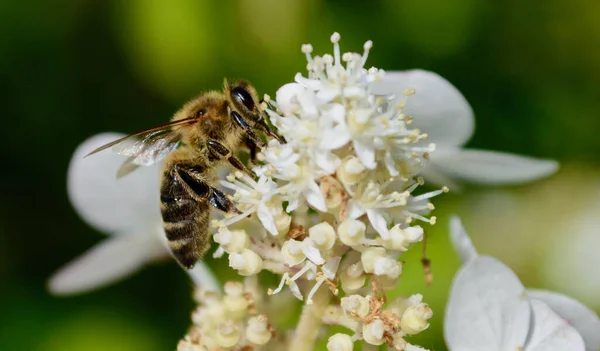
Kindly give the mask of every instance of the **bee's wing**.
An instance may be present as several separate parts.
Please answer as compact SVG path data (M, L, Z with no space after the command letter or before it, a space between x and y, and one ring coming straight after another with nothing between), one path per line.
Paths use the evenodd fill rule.
M184 119L175 121L138 132L104 145L90 152L86 157L109 148L112 148L117 154L124 155L129 157L121 167L118 172L118 176L121 177L129 173L137 168L137 166L149 166L161 160L178 146L182 135L171 127L175 126L189 124L193 124L198 120L197 116Z

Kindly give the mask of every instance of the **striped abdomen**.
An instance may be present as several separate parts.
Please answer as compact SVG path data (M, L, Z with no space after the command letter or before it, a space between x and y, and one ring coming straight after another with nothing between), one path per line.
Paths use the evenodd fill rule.
M208 200L195 198L191 195L183 182L177 172L176 167L171 167L165 171L161 186L161 210L165 232L172 252L177 261L184 267L188 269L192 268L200 257L206 252L209 247L209 240L208 225L210 213Z

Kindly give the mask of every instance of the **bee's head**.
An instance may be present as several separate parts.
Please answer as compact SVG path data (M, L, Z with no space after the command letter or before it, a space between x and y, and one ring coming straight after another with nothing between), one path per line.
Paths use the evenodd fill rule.
M255 88L248 82L243 80L241 81L237 81L230 84L225 80L224 89L225 94L233 106L241 115L254 122L262 118L261 115L259 99Z

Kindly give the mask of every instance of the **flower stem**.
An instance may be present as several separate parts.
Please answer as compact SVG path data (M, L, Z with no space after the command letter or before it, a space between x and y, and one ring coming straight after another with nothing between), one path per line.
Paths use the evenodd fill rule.
M320 289L313 295L312 304L305 304L293 339L291 345L292 349L296 351L312 351L318 335L320 327L322 326L322 319L330 299L330 293L328 289Z

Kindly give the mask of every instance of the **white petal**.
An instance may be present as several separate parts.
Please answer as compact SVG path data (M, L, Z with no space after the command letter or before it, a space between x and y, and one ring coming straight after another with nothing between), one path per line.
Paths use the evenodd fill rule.
M308 185L308 186L304 192L305 197L308 203L314 208L322 212L326 212L327 210L324 197L320 190L319 186L312 180Z
M267 207L264 203L262 203L258 206L257 215L258 217L264 226L272 235L277 236L278 232L275 224L273 215L271 213Z
M345 126L337 126L333 128L328 129L323 132L322 139L320 143L320 147L325 149L334 150L339 148L347 144L350 140L350 134Z
M305 94L306 88L301 85L297 83L288 83L279 88L276 93L276 99L277 105L280 110L286 114L290 114L295 112L298 107L299 100L298 96Z
M435 167L436 171L441 172L448 177L479 184L499 185L524 183L548 176L554 173L558 170L558 162L550 160L544 160L493 151L461 149L448 149L444 150L438 150L431 154L430 163L427 167Z
M209 268L204 262L198 261L194 268L188 271L188 273L196 286L208 291L221 292L221 286L215 276Z
M316 165L322 169L322 170L328 174L333 174L340 165L341 161L338 156L326 150L320 150L315 153L315 161Z
M575 328L569 325L567 321L553 312L550 307L538 300L532 300L533 320L533 328L530 334L530 338L524 351L585 351L585 346L583 340Z
M169 250L156 235L160 234L164 235L161 228L160 233L155 233L156 229L134 234L124 234L108 238L62 268L51 277L48 283L48 288L53 294L64 295L82 293L108 285L124 278L141 268L146 263L161 258L170 256Z
M459 217L457 216L452 216L450 220L450 238L455 250L459 255L463 263L463 264L472 260L476 258L478 254Z
M485 350L494 351L517 350L524 345L527 337L530 323L531 311L530 303L523 286L517 277L509 268L499 261L491 257L479 256L462 267L454 279L449 300L446 311L444 326L444 335L448 346L452 351L471 350Z
M116 178L117 170L126 159L108 150L83 158L91 151L97 147L120 138L123 134L111 133L104 133L89 138L77 148L70 163L68 173L68 194L73 205L80 216L89 224L99 230L107 233L128 231L142 223L160 221L159 198L159 165L147 167L141 167L129 175L121 179Z
M371 209L367 209L366 211L368 218L375 230L379 233L382 238L386 240L390 238L389 231L387 226L387 222L383 216L379 211Z
M364 207L359 203L355 200L349 200L347 210L347 214L350 219L356 219L366 213L366 211Z
M295 297L301 301L303 300L303 297L301 292L300 291L299 287L295 281L290 281L289 284L289 288L292 293Z
M305 256L312 262L317 265L321 265L325 263L325 261L321 255L320 251L314 246L314 244L310 238L307 238L302 241L302 250Z
M353 144L355 152L357 156L365 167L369 169L374 169L376 166L375 158L375 154L373 146L361 142L357 140L354 140Z
M429 141L441 145L464 145L474 132L474 121L473 112L469 104L462 94L447 80L435 73L422 70L408 70L397 72L387 72L383 79L372 87L375 94L394 94L398 101L406 101L406 106L403 113L414 117L413 126L430 135ZM406 98L402 92L406 89L415 89L416 93Z
M578 301L567 296L558 293L541 290L528 290L528 294L532 300L538 300L543 302L549 306L557 315L568 321L568 323L576 329L582 337L586 346L586 350L591 351L595 351L600 350L600 318L596 313Z
M290 213L291 212L298 208L300 204L300 202L298 198L294 199L289 200L288 206L286 208L286 212Z

